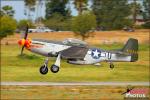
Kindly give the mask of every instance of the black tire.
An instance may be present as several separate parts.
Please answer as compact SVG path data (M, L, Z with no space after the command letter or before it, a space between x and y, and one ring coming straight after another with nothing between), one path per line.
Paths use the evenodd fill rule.
M40 67L40 73L44 75L48 73L48 67L45 65L44 65Z
M110 64L110 68L113 69L114 67L114 65L112 64Z
M53 64L50 69L51 69L51 72L56 73L59 71L59 66L57 66Z

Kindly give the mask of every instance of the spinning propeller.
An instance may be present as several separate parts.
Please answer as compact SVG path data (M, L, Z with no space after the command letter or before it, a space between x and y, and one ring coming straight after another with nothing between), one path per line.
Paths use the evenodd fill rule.
M28 34L28 28L29 28L27 24L26 28L23 39L19 40L18 43L18 44L22 46L21 53L22 56L23 52L25 46L28 50L29 49L31 42L31 40L27 38Z

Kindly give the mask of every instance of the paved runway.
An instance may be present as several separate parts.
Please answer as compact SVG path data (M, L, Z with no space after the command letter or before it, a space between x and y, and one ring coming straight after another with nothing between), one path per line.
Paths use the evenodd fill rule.
M148 82L1 82L1 85L5 85L9 86L13 85L14 86L22 86L20 85L27 86L31 86L29 85L38 86L74 86L72 85L77 86L93 86L98 85L113 86L124 86L128 85L141 86L149 86L150 83Z

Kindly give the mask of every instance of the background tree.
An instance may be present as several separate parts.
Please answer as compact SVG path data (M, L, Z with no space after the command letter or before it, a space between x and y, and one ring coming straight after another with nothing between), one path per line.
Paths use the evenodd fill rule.
M143 16L145 23L145 24L143 25L145 29L146 28L150 29L150 0L143 0L144 11L143 12Z
M73 2L75 6L75 7L78 11L79 16L81 14L83 14L81 13L85 10L87 10L87 4L88 0L74 0L74 2Z
M15 20L9 16L5 16L7 15L3 16L2 15L0 22L1 23L0 28L0 41L5 37L8 35L12 35L14 32L16 28L16 20Z
M24 19L20 20L17 24L17 29L22 30L23 30L27 27L25 27L28 23L28 25L30 28L34 28L35 27L33 23L32 22L32 21Z
M0 16L1 18L4 14L5 15L3 11L0 9Z
M71 16L70 11L67 7L68 0L50 0L52 1L48 1L46 4L46 20L44 22L45 25L49 27L49 28L57 31L62 30L62 31L66 30L70 30L69 23L70 25L70 20Z
M58 14L62 16L66 17L70 16L70 12L69 9L66 8L66 6L68 2L68 0L51 0L47 2L46 5L46 17L45 15L46 19L48 19L53 16L53 14L57 13Z
M93 4L92 7L93 11L96 16L97 23L98 27L102 26L108 29L120 29L124 27L125 25L129 26L131 23L132 22L128 19L126 18L131 14L129 5L127 1L128 0L93 0Z
M73 18L72 23L72 31L75 32L76 35L80 35L82 38L82 40L86 40L84 39L87 38L91 35L92 31L92 29L95 29L96 25L96 16L94 14L90 13L85 13L80 15L79 15Z
M43 7L44 2L47 2L42 0L37 0L36 3L36 18L35 23L40 24L41 24L41 23L43 19L42 15L41 14Z
M133 1L130 5L131 11L133 18L133 23L135 24L137 17L138 16L142 14L141 11L142 13L141 8L141 6L138 2L137 4L137 0L133 0Z
M61 15L57 13L54 13L56 14L52 14L54 15L50 18L44 21L45 26L49 27L49 28L57 31L62 30L60 31L64 31L68 30L66 31L70 30L70 19L63 19L65 18Z
M1 25L0 25L0 56L1 56L1 41L4 37L7 37L8 35L12 35L14 32L16 28L16 21L11 17L7 15L0 16L0 23ZM2 62L0 61L0 62ZM1 63L0 64L1 64Z
M31 17L31 11L35 12L33 11L35 11L36 0L24 0L25 4L25 5L27 8L27 13L24 14L28 16L28 19L32 20Z
M6 15L13 17L15 12L16 11L14 11L12 6L6 5L7 6L3 6L0 12L1 12L1 16Z

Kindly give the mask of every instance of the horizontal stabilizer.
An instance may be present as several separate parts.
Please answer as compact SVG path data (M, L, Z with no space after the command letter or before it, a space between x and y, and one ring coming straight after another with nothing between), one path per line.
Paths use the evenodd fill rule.
M138 40L136 39L130 38L122 49L118 50L113 50L108 52L113 53L114 53L118 56L131 56L131 60L129 61L134 62L138 60Z

